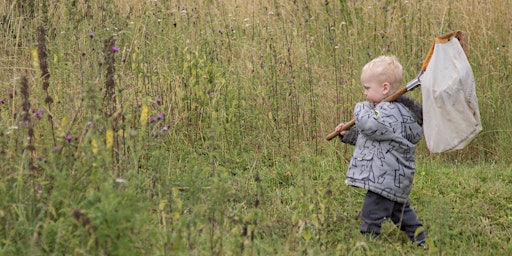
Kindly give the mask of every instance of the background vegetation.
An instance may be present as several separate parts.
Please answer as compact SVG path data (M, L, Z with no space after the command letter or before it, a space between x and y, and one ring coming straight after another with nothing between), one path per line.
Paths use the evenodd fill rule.
M510 85L512 69L512 3L508 1L353 1L189 0L167 1L16 0L0 2L0 174L0 255L172 255L176 254L209 255L347 255L417 254L454 255L511 254L512 207L511 132ZM405 80L415 77L435 36L455 30L467 32L484 130L465 150L438 155L430 154L424 144L419 145L415 186L411 199L428 232L428 251L416 248L388 222L380 239L367 242L358 232L360 205L364 192L344 186L345 170L352 148L323 138L341 121L351 119L352 106L363 98L358 77L363 64L381 54L395 54L405 67ZM409 94L421 99L421 89Z

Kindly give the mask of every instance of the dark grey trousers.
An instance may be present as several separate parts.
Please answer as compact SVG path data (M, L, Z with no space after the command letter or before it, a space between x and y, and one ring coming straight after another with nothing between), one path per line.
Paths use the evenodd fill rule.
M416 234L416 230L424 225L417 219L415 211L410 206L409 202L404 204L393 201L373 192L368 191L364 199L361 214L363 221L363 223L360 228L361 233L370 235L376 237L380 235L382 222L389 218L401 230L405 232L411 241L420 243L425 241L425 235L423 231Z

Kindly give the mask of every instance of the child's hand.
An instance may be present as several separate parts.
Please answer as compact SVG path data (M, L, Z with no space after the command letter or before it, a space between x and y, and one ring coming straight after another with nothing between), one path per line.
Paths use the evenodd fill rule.
M341 131L342 127L346 124L344 123L340 123L335 129L335 131L340 132L340 135L344 136L346 133L346 131Z

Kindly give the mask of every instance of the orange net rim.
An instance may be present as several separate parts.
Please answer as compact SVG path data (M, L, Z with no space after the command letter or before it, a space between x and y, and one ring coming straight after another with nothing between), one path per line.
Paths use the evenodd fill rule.
M453 38L457 38L459 41L464 51L465 55L469 58L469 52L466 35L463 31L457 30L439 36L434 39L434 42L431 47L423 63L421 70L422 73L426 70L429 63L432 57L434 50L436 44L443 44L448 42Z

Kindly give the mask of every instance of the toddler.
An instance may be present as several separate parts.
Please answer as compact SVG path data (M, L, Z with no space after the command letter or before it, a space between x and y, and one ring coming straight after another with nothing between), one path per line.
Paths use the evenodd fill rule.
M398 227L407 234L410 240L419 246L423 246L425 242L425 235L422 226L409 202L409 197L413 183L415 168L415 148L422 136L422 108L420 104L404 95L391 103L382 101L400 88L403 79L402 74L402 67L395 56L381 56L372 60L363 67L361 75L361 81L367 101L357 103L354 112L355 125L349 130L340 132L339 139L344 142L355 146L346 176L346 184L350 186L359 187L367 190L363 203L361 213L362 221L360 232L372 238L379 237L382 222L389 218ZM335 129L339 132L345 123L340 123Z

